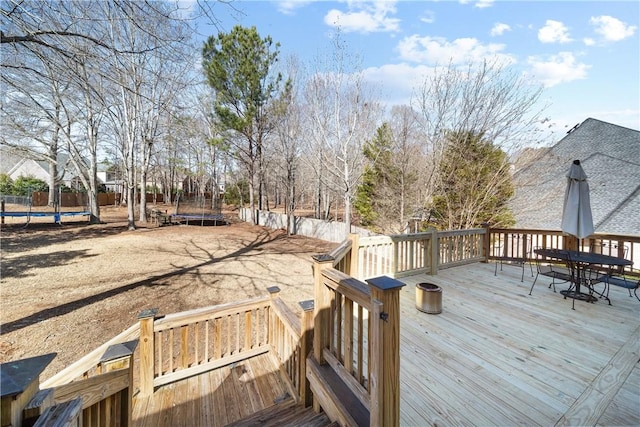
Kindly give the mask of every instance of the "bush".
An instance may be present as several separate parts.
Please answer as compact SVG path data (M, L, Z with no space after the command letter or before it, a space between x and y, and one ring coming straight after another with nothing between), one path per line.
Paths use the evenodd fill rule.
M30 196L34 192L48 192L49 190L47 183L40 179L30 176L25 177L21 176L14 181L12 188L12 192L11 194L19 196Z
M13 195L13 181L9 175L7 174L0 174L0 194L7 195Z

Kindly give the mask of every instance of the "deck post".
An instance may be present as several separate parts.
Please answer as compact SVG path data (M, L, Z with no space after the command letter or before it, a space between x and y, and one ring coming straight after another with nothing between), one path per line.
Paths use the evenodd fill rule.
M384 276L365 280L370 286L372 300L377 300L381 302L383 311L380 315L382 321L382 378L378 379L378 384L384 400L378 404L382 409L382 419L380 425L391 427L398 427L400 418L400 354L399 350L400 342L400 290L405 284L397 280ZM376 354L376 350L372 349L371 354Z
M154 322L158 309L155 308L142 311L138 316L140 324L140 394L142 396L149 396L153 394L154 366L155 353L154 336Z
M431 235L430 240L430 262L429 275L436 275L438 270L439 251L439 247L438 234L437 229L434 228L430 230Z
M273 310L270 307L269 312L267 330L268 343L273 349L276 344L282 341L282 337L276 337L276 333L275 329L276 325L276 316ZM280 292L280 288L276 286L266 288L269 293L271 301L275 300L278 296Z
M301 351L299 361L300 365L298 370L299 372L299 396L304 407L309 407L312 403L312 395L309 382L306 376L306 361L312 350L313 340L314 304L314 300L307 300L299 303L303 311L301 326L302 326L300 347Z
M330 293L323 282L322 270L332 268L334 259L331 255L326 254L318 255L312 257L314 262L313 266L314 278L314 323L313 346L313 354L315 361L319 364L325 364L323 353L323 349L328 348L331 338L330 332L331 300ZM320 405L317 399L313 399L313 408L315 412L320 412Z
M353 233L348 236L351 241L351 245L350 260L349 271L344 272L355 278L359 278L359 267L358 269L359 263L359 235L354 233Z
M133 395L133 354L138 343L138 339L127 342L113 345L107 348L100 361L100 370L102 374L118 370L127 369L129 374L128 383L127 387L120 393L120 408L119 420L112 421L123 427L132 426L132 411L133 405L132 401Z
M489 261L489 257L491 254L490 248L491 246L491 232L490 223L486 222L481 224L485 230L485 233L483 237L482 255L484 259L483 262L488 263Z

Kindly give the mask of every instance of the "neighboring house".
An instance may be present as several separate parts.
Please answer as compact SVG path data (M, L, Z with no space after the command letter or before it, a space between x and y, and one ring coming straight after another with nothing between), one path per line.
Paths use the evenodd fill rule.
M107 165L103 163L99 163L97 167L97 175L98 181L104 185L107 192L112 192L119 193L123 192L124 186L124 180L119 177L116 168L112 166Z
M640 235L640 131L626 128L591 118L589 118L572 130L554 146L538 152L535 159L515 171L513 176L516 193L509 203L515 216L517 228L549 229L560 230L563 203L567 181L566 174L573 160L580 160L588 179L593 219L596 232L602 233Z
M23 157L5 150L0 150L0 173L6 173L14 181L21 177L33 177L41 180L48 184L49 182L49 162L42 160L41 161ZM78 188L82 185L80 179L70 170L71 166L67 164L67 156L62 154L58 156L58 174L62 176L62 183L69 188ZM103 183L104 181L100 175L98 175L98 182Z
M22 158L9 169L7 173L12 180L14 181L21 177L33 177L41 180L47 183L49 182L49 167L47 161L37 161L32 159Z

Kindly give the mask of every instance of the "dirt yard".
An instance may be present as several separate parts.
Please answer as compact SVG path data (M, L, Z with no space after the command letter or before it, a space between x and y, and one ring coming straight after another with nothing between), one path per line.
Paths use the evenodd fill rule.
M40 218L23 228L24 218L3 226L1 231L0 326L0 362L54 352L58 354L40 378L44 380L136 322L137 313L149 308L159 308L159 315L267 294L266 287L280 286L282 297L291 308L299 312L298 302L313 298L311 255L328 252L336 244L298 236L287 236L282 230L270 230L237 221L233 213L224 214L230 221L230 225L204 227L189 225L156 226L142 225L135 232L126 229L126 212L124 208L106 207L101 210L102 225L88 225L79 217L63 218L63 225L52 224L52 218Z

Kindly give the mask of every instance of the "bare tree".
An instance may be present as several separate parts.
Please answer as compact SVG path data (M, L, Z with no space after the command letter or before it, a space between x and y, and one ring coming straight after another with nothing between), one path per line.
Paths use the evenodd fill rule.
M451 63L446 67L438 67L430 77L426 78L414 102L415 107L422 113L422 131L425 141L425 152L429 160L425 165L424 172L428 179L426 185L427 190L426 202L429 206L438 188L443 189L446 185L444 180L450 177L440 175L444 153L453 144L461 145L467 141L469 135L476 135L507 152L517 149L530 140L535 130L535 124L539 119L540 111L533 110L541 94L541 88L531 86L521 77L496 60L474 64L469 64L463 69L458 68ZM496 174L496 179L503 180L503 174Z
M374 131L382 112L380 105L374 99L369 89L365 87L363 75L359 68L359 61L355 58L351 57L340 37L335 36L333 54L328 67L329 71L317 71L308 81L304 90L309 126L309 133L314 140L313 150L322 162L316 166L319 176L318 185L325 183L341 194L344 207L344 221L347 233L351 230L352 202L356 188L362 176L365 160L362 149L364 142ZM322 176L326 172L328 176Z
M304 138L303 117L302 107L297 89L300 83L301 65L296 57L290 57L287 62L289 81L280 102L276 107L281 110L275 115L280 118L276 126L277 136L277 145L280 159L279 163L284 190L285 212L287 216L287 234L295 234L296 186L302 143Z
M33 56L36 51L49 63L59 67L49 74L49 86L59 92L71 85L76 96L70 98L71 102L61 102L57 111L54 102L41 103L49 112L50 136L63 131L67 138L67 150L86 189L97 199L97 152L106 151L109 144L119 146L127 177L129 228L135 228L134 210L136 182L140 178L144 190L154 142L163 131L162 124L168 122L163 116L172 112L171 106L181 92L176 77L186 75L187 54L193 51L190 43L196 18L207 15L211 18L213 3L197 3L200 8L193 16L184 16L178 3L156 2L77 0L35 0L29 1L7 0L2 3L2 28L0 40L4 52L8 46ZM105 115L111 119L111 133L101 132ZM39 135L38 125L32 123L30 129L24 128L24 134ZM92 200L92 214L98 218L97 201ZM139 216L144 220L144 195ZM54 154L38 153L53 160ZM43 96L35 95L32 100L42 100ZM3 53L3 68L8 63ZM49 147L56 147L50 137Z

